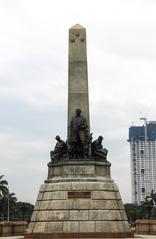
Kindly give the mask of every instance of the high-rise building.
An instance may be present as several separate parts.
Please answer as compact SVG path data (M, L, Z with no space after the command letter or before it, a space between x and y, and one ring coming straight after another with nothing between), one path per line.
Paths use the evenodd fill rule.
M132 203L137 204L139 205L145 198L145 196L150 194L152 189L156 192L156 121L151 121L147 122L145 119L145 125L141 126L131 126L129 129L129 137L128 141L130 142L130 147L131 169L131 179L132 199Z

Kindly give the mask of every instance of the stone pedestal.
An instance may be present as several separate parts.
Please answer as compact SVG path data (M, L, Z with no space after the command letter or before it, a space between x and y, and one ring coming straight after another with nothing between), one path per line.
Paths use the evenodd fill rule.
M27 224L28 225L26 221L4 221L0 222L0 237L19 236L21 236L25 234L27 228Z
M118 187L111 178L110 173L110 163L106 163L102 161L88 160L79 160L75 161L71 160L57 162L49 165L48 178L43 185L41 185L34 210L29 227L28 233L25 238L70 238L103 238L132 237L132 234L129 229L129 226L119 191Z
M139 220L136 220L136 232L137 234L152 235L156 235L156 220L148 219L143 219Z

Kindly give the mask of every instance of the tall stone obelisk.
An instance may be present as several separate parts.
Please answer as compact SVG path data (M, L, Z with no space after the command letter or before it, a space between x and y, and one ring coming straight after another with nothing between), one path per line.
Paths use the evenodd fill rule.
M111 165L108 161L101 157L97 157L91 153L88 157L76 158L68 157L70 146L66 152L64 147L62 150L63 140L58 140L55 149L56 153L60 153L60 147L64 155L59 154L57 160L52 159L48 164L48 177L41 186L39 192L27 234L25 235L25 239L61 239L66 238L70 239L75 238L124 238L133 236L129 229L127 218L118 187L111 177ZM88 81L87 72L86 34L85 28L77 24L69 29L69 65L68 120L69 125L76 109L80 108L82 112L82 120L85 116L89 129L89 125ZM77 128L79 127L80 117L77 122ZM78 119L81 115L76 115ZM69 128L68 133L69 136Z
M69 134L69 126L71 119L75 113L76 108L80 108L82 112L82 115L86 118L88 125L88 129L90 129L89 118L89 106L88 85L88 79L87 60L87 56L86 35L86 29L78 24L75 25L69 29L69 39L68 72L68 136Z

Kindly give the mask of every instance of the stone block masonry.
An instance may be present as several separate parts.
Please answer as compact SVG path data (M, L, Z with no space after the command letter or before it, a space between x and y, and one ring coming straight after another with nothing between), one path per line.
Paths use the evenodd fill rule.
M85 234L86 237L92 233L92 237L108 235L106 236L116 236L120 234L121 237L127 235L131 236L127 219L118 187L110 177L110 164L102 162L92 161L84 163L84 161L74 161L74 169L72 169L73 165L73 160L65 162L65 161L61 164L54 165L49 167L50 175L51 175L40 188L35 207L29 227L28 235L24 238L31 238L30 235L37 235L44 233L53 237L57 232L57 237L70 237L78 235L80 236ZM59 166L62 176L58 178L55 168ZM69 197L69 192L71 192L75 195L73 199ZM89 193L89 198L85 198L85 193ZM103 171L106 174L101 175ZM100 166L101 170L97 170ZM65 173L69 170L69 174Z

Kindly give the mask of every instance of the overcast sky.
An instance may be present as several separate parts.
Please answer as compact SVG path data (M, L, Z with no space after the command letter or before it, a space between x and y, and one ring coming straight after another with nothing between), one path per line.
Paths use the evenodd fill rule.
M132 125L142 125L140 117L145 116L150 120L156 120L156 0L81 0L77 1L71 0L17 0L0 0L0 175L4 174L10 185L10 190L15 192L18 200L35 202L40 184L47 178L47 164L50 160L49 152L55 145L55 135L59 134L64 140L66 139L67 123L67 98L68 66L68 30L72 25L79 23L87 29L88 70L89 81L90 107L91 130L95 139L101 133L104 137L104 146L109 150L108 159L112 164L112 177L118 184L124 202L131 202L130 157L128 138L128 128Z

